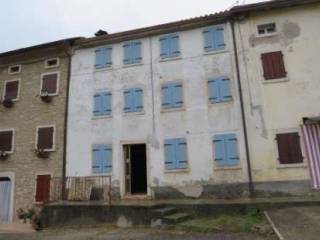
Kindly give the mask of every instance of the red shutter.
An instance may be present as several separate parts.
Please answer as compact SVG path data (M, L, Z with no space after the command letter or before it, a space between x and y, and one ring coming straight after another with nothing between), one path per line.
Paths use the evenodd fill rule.
M5 86L5 99L16 99L18 95L18 91L19 81L9 81L11 82L7 82Z
M5 132L0 132L0 151L12 151L12 144L13 132L11 131L3 131Z
M37 145L38 149L52 149L53 147L53 140L54 128L52 127L43 127L38 129L38 140Z
M35 195L36 202L45 202L49 201L50 197L50 186L51 176L49 175L39 175L37 176L36 191L36 197Z
M281 164L285 164L302 163L303 161L302 153L300 143L300 138L298 133L284 133L282 134L277 134L277 141L279 156L279 160Z
M279 52L275 52L265 53L261 55L262 63L263 64L264 76L266 80L277 79L281 78L285 78L287 75L285 69L283 58L283 55L281 51L277 51Z
M46 92L50 94L55 94L57 91L57 81L58 75L57 73L53 73L53 74L44 75L42 79L42 88L41 92L43 93Z

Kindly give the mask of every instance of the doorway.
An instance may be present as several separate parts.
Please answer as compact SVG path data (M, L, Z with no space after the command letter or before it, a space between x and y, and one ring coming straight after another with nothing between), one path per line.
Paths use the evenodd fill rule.
M147 175L146 152L146 144L135 144L133 145L124 145L125 168L126 188L126 193L133 195L143 195L147 194Z
M9 178L5 177L0 177L0 223L5 223L10 221L11 193L11 181Z

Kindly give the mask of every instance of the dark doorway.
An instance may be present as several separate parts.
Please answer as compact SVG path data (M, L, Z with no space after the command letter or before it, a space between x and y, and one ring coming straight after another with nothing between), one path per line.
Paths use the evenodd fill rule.
M125 149L126 163L126 189L127 193L132 194L146 194L147 192L147 177L146 154L146 145L144 144L137 144L133 145L126 145L124 151Z

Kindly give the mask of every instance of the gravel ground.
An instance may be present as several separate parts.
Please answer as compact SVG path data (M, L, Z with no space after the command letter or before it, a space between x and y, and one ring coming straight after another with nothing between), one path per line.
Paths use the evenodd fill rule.
M247 234L231 234L215 233L199 234L180 231L149 229L135 228L137 229L122 229L106 227L100 227L90 228L65 228L45 230L37 233L21 234L0 234L0 240L270 240L270 239Z

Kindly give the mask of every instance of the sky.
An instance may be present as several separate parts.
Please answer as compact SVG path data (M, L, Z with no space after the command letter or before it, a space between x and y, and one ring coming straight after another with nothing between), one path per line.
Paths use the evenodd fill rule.
M235 4L238 0L2 0L0 12L0 52L4 52L20 48L71 37L83 36L84 37L92 37L97 30L102 29L111 33L143 27L155 25L202 15L209 14L227 9ZM239 0L240 3L251 3L260 1L262 0Z

